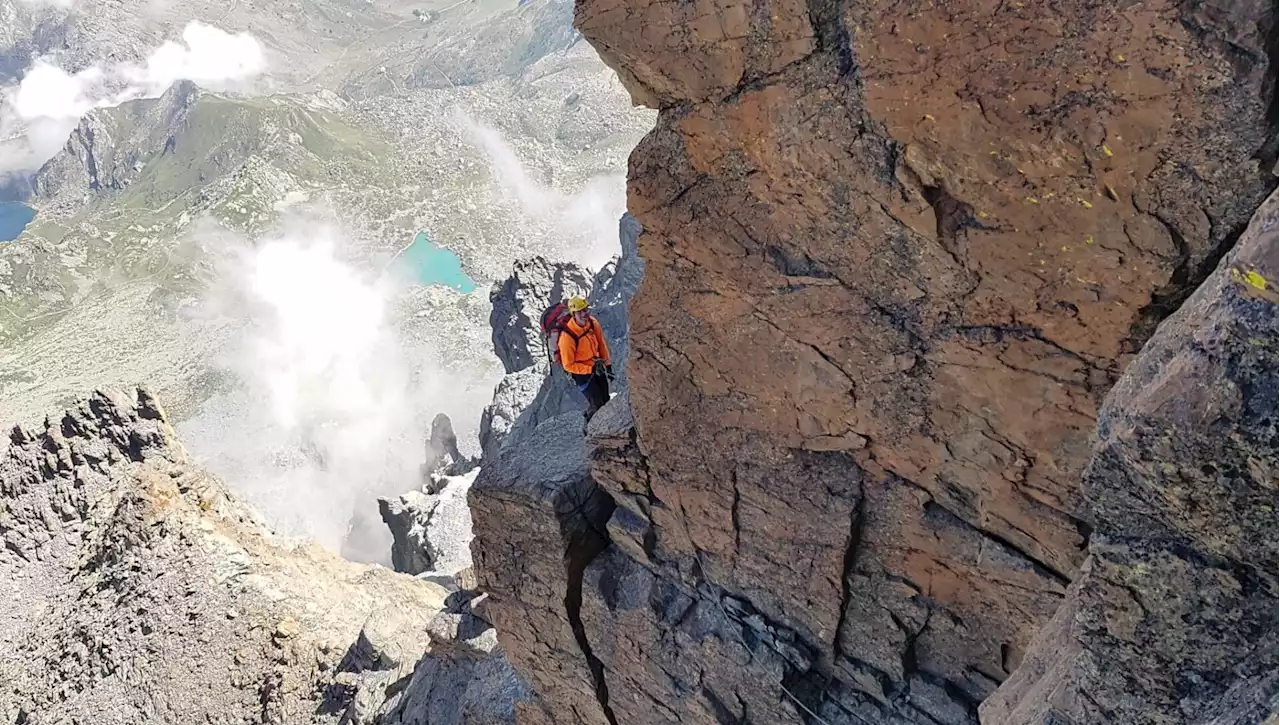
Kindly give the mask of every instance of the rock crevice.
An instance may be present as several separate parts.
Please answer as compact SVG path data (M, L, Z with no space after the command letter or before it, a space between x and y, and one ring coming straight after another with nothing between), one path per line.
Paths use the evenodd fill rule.
M630 157L629 208L645 230L638 243L647 271L631 305L628 389L592 423L592 476L617 505L606 525L612 543L584 570L582 625L609 684L609 704L619 723L695 722L968 723L1033 650L1033 640L1101 559L1086 560L1086 543L1107 541L1082 483L1096 464L1091 437L1107 437L1103 402L1159 324L1200 284L1276 183L1267 159L1274 155L1274 72L1266 52L1275 4L1114 6L1073 0L1064 5L770 0L675 4L635 0L579 0L575 22L641 103L660 108L658 123ZM710 586L740 601L805 654L797 660L738 639L733 619L699 591ZM503 535L477 530L477 547L500 547Z

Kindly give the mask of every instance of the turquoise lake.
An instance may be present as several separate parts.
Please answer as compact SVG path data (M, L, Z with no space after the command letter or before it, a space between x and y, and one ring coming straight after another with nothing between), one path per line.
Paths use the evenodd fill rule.
M417 282L423 285L440 285L450 287L464 293L468 293L476 289L476 283L466 275L462 268L459 258L451 251L432 242L426 233L419 233L401 257L400 262L410 268Z
M10 241L17 238L34 217L35 210L20 203L2 202L0 206L0 242Z

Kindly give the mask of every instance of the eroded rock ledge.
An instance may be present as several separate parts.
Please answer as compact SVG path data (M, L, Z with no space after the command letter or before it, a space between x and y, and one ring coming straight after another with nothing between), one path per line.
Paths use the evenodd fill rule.
M1093 451L1090 443L1104 398L1159 324L1207 278L1275 184L1274 71L1265 48L1274 29L1275 3L1042 4L950 2L647 2L643 0L580 0L576 24L622 77L638 101L661 108L658 125L631 156L629 207L645 230L638 243L648 269L631 309L630 410L597 420L594 477L616 506L603 530L613 541L583 572L581 624L588 646L521 660L553 722L679 722L967 723L1014 671L1081 573L1092 526L1080 485ZM526 540L509 555L549 557L562 567L563 524ZM493 610L521 602L570 615L532 588L495 584ZM576 663L574 707L554 675L560 656ZM506 545L477 522L477 548ZM1070 710L1079 722L1107 722L1102 710Z

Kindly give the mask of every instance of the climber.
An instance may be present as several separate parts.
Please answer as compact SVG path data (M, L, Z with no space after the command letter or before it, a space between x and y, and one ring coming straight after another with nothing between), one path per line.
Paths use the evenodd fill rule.
M565 371L570 374L587 400L588 408L584 414L584 425L610 399L609 382L613 377L610 354L599 322L590 314L587 301L582 297L576 296L569 299L568 306L571 317L559 336L558 347L561 363Z

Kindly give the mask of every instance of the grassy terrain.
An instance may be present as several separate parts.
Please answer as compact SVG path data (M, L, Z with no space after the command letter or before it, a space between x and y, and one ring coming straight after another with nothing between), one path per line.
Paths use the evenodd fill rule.
M17 242L0 246L0 287L6 314L0 318L0 344L12 345L35 332L85 297L110 293L112 287L145 280L189 290L194 260L178 254L180 241L196 219L210 219L229 230L249 235L261 233L278 218L278 206L290 195L337 191L351 197L395 188L395 149L376 134L357 128L332 111L310 108L302 97L282 96L263 98L233 97L197 90L176 116L165 107L171 99L140 100L95 113L86 123L98 139L104 136L126 140L96 157L97 176L123 188L92 188L65 167L84 167L82 160L65 154L41 173L52 178L46 195L33 201L40 213Z

